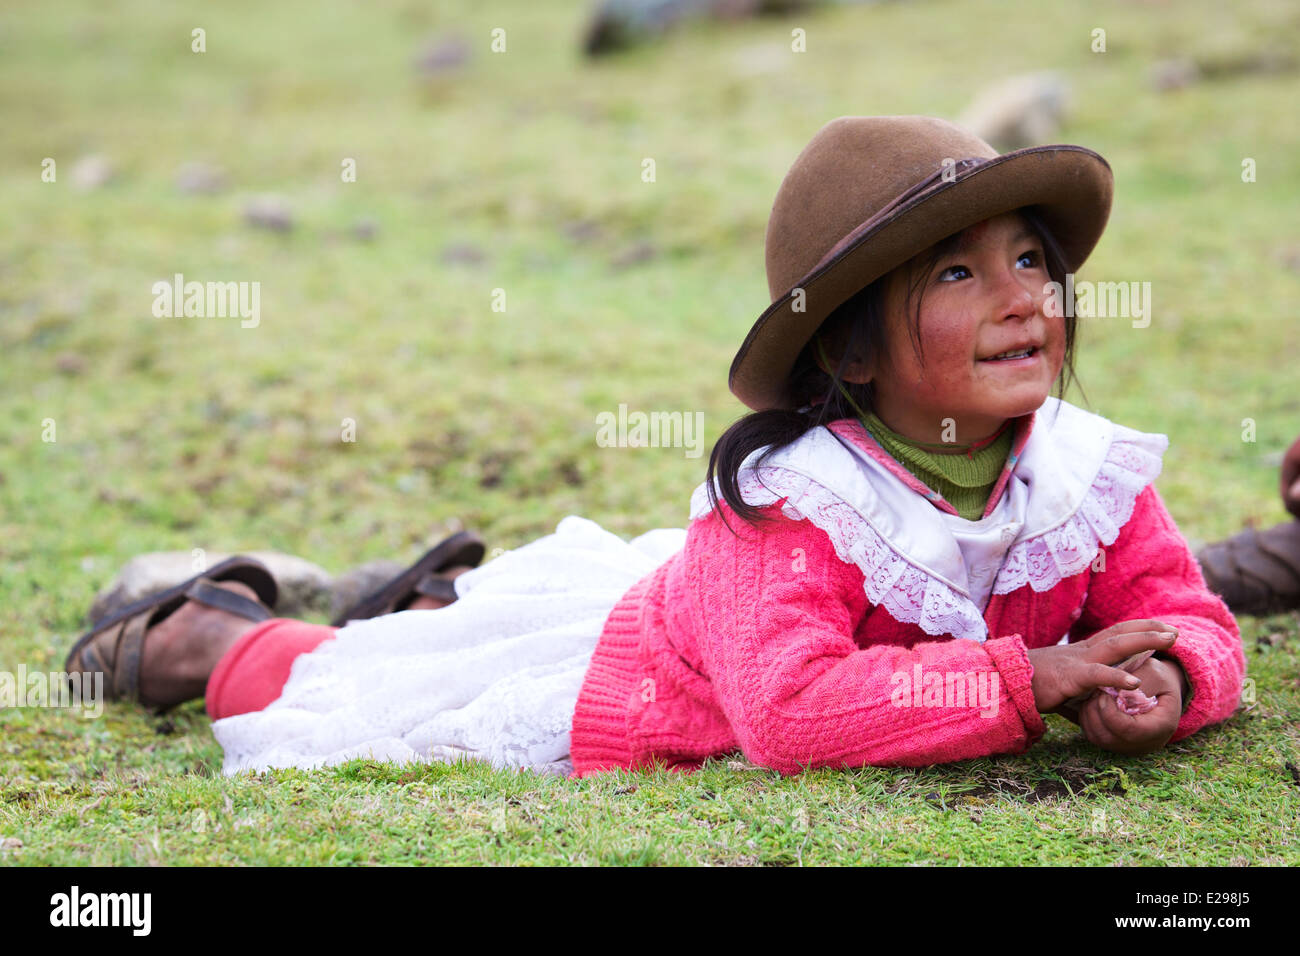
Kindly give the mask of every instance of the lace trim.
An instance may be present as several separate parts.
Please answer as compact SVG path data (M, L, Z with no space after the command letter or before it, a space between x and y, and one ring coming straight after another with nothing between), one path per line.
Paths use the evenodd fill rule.
M1056 527L1016 543L1005 558L994 585L993 594L1007 594L1027 584L1036 592L1042 593L1086 569L1093 561L1102 545L1112 545L1131 516L1138 496L1160 473L1162 464L1159 456L1127 439L1115 437L1093 483L1077 511Z
M901 622L917 624L929 636L947 635L982 643L988 638L987 625L973 601L911 562L878 534L856 509L808 476L780 466L767 465L740 473L738 484L742 499L761 508L786 498L781 513L795 521L806 518L827 534L840 560L856 565L863 573L866 597ZM1046 591L1089 566L1102 545L1112 544L1132 514L1138 494L1160 473L1160 457L1124 438L1116 437L1079 509L1058 526L1016 543L1009 551L997 576L993 593L1006 594L1028 583L1035 592ZM710 512L706 483L699 486L692 495L692 520Z
M949 586L914 565L889 545L851 505L803 474L778 466L763 466L762 475L780 487L780 493L766 486L752 470L741 474L738 483L742 499L761 508L785 498L799 501L799 508L787 501L782 506L782 513L793 520L807 519L827 534L840 560L857 566L864 573L864 591L873 605L881 606L899 621L918 624L930 636L951 635L981 642L987 639L987 627L973 602L952 590ZM692 517L709 512L706 485L701 485L692 497ZM698 498L704 499L700 508Z

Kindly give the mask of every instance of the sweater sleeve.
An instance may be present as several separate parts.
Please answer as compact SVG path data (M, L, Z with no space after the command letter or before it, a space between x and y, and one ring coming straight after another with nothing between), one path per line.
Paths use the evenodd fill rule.
M1031 692L1032 669L1018 634L979 643L947 637L926 638L909 647L896 643L871 644L872 620L859 632L862 619L871 613L877 631L897 634L898 625L881 609L872 608L865 594L863 572L838 558L828 536L810 522L783 517L779 501L764 511L775 520L755 528L719 502L734 535L714 512L705 518L690 570L696 619L701 622L701 656L717 700L747 758L788 775L810 767L878 765L918 766L1025 750L1045 731Z
M1133 513L1112 546L1104 550L1104 565L1091 572L1083 613L1071 629L1071 641L1085 638L1102 629L1127 620L1154 619L1177 627L1180 635L1172 648L1161 656L1173 657L1184 668L1192 693L1171 741L1177 741L1205 726L1229 718L1239 705L1245 671L1245 659L1237 623L1222 600L1207 588L1200 567L1153 484L1148 485L1136 499Z

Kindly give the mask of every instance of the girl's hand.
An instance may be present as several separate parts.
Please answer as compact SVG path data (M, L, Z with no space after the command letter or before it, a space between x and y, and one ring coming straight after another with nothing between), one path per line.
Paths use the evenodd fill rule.
M1163 748L1175 732L1181 716L1183 679L1179 665L1153 657L1133 673L1141 679L1141 688L1144 693L1157 699L1157 706L1146 713L1130 716L1123 711L1115 699L1106 694L1097 694L1080 707L1078 722L1089 741L1100 748L1123 754L1144 754Z
M1067 702L1105 686L1122 690L1133 689L1140 685L1140 678L1112 666L1137 653L1147 650L1165 651L1173 645L1178 633L1176 628L1154 620L1132 620L1113 625L1080 642L1028 650L1028 657L1033 668L1032 687L1037 708L1042 713L1062 712L1073 720L1072 713L1061 710Z

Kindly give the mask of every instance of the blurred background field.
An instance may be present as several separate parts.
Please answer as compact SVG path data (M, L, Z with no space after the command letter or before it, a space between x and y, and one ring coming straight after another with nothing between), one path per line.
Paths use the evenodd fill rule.
M786 168L820 126L841 114L959 114L983 85L1014 74L1051 68L1069 80L1071 103L1054 138L1098 150L1116 171L1111 224L1081 277L1153 284L1151 327L1116 319L1081 320L1077 389L1065 397L1121 423L1171 438L1159 488L1184 533L1199 542L1286 519L1276 489L1280 454L1300 432L1300 231L1300 72L1254 54L1300 47L1300 9L1290 2L1088 3L899 2L818 6L772 17L695 20L620 53L590 60L579 49L592 8L574 2L390 3L62 3L0 9L0 669L59 669L96 593L133 554L159 550L286 550L338 572L369 558L408 560L453 529L471 527L502 549L524 544L575 512L625 536L684 523L714 440L743 410L726 389L728 363L768 298L763 266L765 219ZM1030 756L922 771L818 772L797 783L715 767L695 781L662 776L641 787L682 804L704 785L734 801L725 822L813 813L791 845L788 826L728 839L600 783L541 782L461 768L413 771L410 780L375 769L227 781L198 703L163 722L122 707L93 723L50 710L0 713L0 836L8 862L578 860L589 862L796 862L905 859L998 862L1300 862L1284 820L1298 809L1295 622L1242 622L1261 708L1149 759L1118 759L1082 744L1074 727L1055 721L1045 745ZM947 828L948 799L980 776L1106 784L1095 799L1178 810L1120 840L1079 822L1095 819L1070 786L1041 801L999 791ZM181 272L187 280L260 281L259 327L228 318L154 318L152 284ZM704 451L598 448L596 415L619 407L704 413ZM560 795L569 842L545 840L547 811L496 827L503 792ZM893 842L843 841L830 808L875 794ZM454 808L438 841L403 800L412 784L441 792ZM274 195L291 228L250 226L250 203ZM1159 79L1167 61L1232 65L1169 84ZM314 849L276 812L305 799ZM378 807L396 822L379 842L360 822ZM355 813L328 818L341 793L357 799ZM1234 794L1239 812L1206 804L1215 793ZM1000 821L997 840L979 836L988 813ZM807 53L790 52L793 29L806 30ZM491 52L492 29L505 30L506 53ZM206 53L191 52L193 28L205 30ZM356 160L356 182L340 180L343 159ZM41 181L44 158L56 161L57 182ZM1106 52L1090 50L1097 27L1106 30ZM655 159L656 181L641 180L644 158ZM344 419L354 420L356 442L340 441ZM1241 181L1245 158L1255 160L1256 182Z

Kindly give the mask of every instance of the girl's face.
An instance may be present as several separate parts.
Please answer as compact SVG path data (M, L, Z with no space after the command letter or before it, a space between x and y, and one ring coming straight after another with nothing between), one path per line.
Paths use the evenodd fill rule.
M1040 240L1017 213L1006 213L966 229L959 250L940 259L918 292L924 291L919 319L919 337L924 349L924 362L919 361L909 338L907 310L908 267L895 271L888 281L886 297L886 352L883 361L858 365L857 381L874 381L875 413L893 430L921 442L966 444L991 436L1006 420L1040 408L1063 368L1065 353L1065 318L1046 315L1044 286L1050 281ZM1006 360L991 360L996 354L1030 348L1029 357Z

